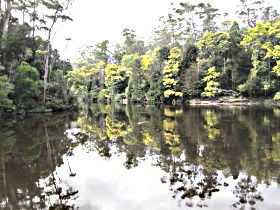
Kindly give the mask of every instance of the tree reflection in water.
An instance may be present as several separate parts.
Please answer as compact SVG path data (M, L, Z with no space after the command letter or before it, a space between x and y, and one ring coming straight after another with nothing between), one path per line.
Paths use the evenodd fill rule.
M154 166L158 167L167 174L159 180L169 188L173 198L182 206L195 207L206 207L215 195L227 189L235 196L235 201L230 206L240 209L247 207L254 209L256 205L264 200L259 189L260 184L280 183L280 121L278 109L245 108L241 107L232 108L180 107L129 106L123 107L103 105L94 105L91 110L80 114L77 118L67 114L53 116L43 115L30 116L24 119L9 119L8 123L0 124L1 180L0 188L2 208L41 208L65 209L74 208L75 200L80 193L56 174L56 168L63 164L68 166L70 179L75 177L80 171L73 171L67 157L75 156L74 148L80 146L90 152L94 152L107 159L124 154L126 159L123 163L123 167L130 170L138 166L148 158L152 157ZM78 128L70 137L68 129Z
M279 141L279 116L274 114L276 110L238 107L234 108L200 108L167 107L157 108L153 107L129 106L125 108L109 107L95 108L90 123L82 117L79 118L79 124L83 133L89 136L90 141L93 141L97 150L102 152L104 148L109 155L111 147L117 147L117 153L125 153L127 158L124 164L126 168L136 167L146 156L154 155L156 159L155 164L170 175L161 178L162 183L168 184L173 196L181 205L207 207L207 201L216 193L229 187L226 178L231 177L236 180L236 185L232 191L238 200L231 205L237 208L243 208L247 206L254 209L257 202L262 202L263 198L258 190L258 184L263 183L279 182L279 161L280 153L276 152L280 149L277 145ZM263 120L266 125L258 124L258 120ZM252 177L256 177L256 182L252 181ZM240 172L244 173L241 178Z
M51 209L74 209L74 205L73 201L77 198L78 191L73 189L73 188L66 183L63 183L56 173L52 173L45 181L45 183L40 185L43 185L44 191L43 196L48 204L48 208Z
M5 119L0 122L0 144L1 172L0 192L1 204L0 208L9 209L39 209L63 207L67 208L67 200L71 200L77 192L70 187L66 191L62 191L61 182L54 178L54 174L55 168L63 164L62 156L72 149L64 130L70 128L70 123L76 119L72 116L68 114L50 115L45 115L29 115L24 118L13 118ZM52 194L56 194L59 198L56 203L48 206L48 197ZM46 191L44 187L40 186L39 181L46 179L51 191Z

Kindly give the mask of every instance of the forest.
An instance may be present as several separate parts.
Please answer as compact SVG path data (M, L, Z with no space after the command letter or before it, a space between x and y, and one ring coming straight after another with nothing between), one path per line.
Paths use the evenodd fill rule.
M57 50L52 47L51 41L54 34L53 29L58 22L73 21L67 11L71 4L71 0L5 0L1 2L0 60L1 64L0 75L0 109L5 111L36 112L55 111L76 108L80 102L92 103L90 102L109 103L117 102L126 103L185 103L193 99L213 100L231 90L231 97L244 97L252 99L269 99L275 102L280 101L280 23L279 14L276 8L269 4L269 0L240 0L233 17L228 13L224 13L210 3L198 3L182 2L178 4L172 4L169 13L161 17L148 42L138 36L134 30L126 28L122 31L123 43L111 44L110 40L104 40L95 45L86 46L80 53L80 59L73 65L68 61L62 60ZM41 32L46 34L45 38L41 36Z
M71 21L71 17L67 14L67 10L72 4L71 0L65 0L61 1L53 0L1 0L0 3L1 12L0 31L0 110L6 112L43 112L70 109L75 108L75 98L69 87L67 79L65 77L68 71L73 70L70 62L61 59L58 50L54 49L51 43L54 33L54 28L58 22Z

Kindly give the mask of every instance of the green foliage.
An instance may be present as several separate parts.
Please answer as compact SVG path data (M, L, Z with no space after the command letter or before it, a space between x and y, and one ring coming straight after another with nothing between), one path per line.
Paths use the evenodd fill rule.
M133 53L135 54L126 55L123 57L121 65L126 73L126 75L128 78L128 85L126 91L126 95L129 98L126 98L134 102L138 102L143 101L147 87L145 78L145 74L151 64L151 61L148 55L140 56L139 54Z
M47 103L46 107L54 111L61 111L66 110L66 106L62 99L57 98L53 98L49 103Z
M10 91L9 86L7 76L3 75L5 76L0 76L0 111L4 110L8 110L12 109L13 105L12 99L11 101L9 98L9 94L11 93L11 89Z
M98 101L104 103L108 102L110 98L110 93L108 89L103 89L99 92L98 97Z
M179 64L179 68L183 70L185 70L189 68L192 64L196 62L198 55L198 50L196 46L194 45L187 45L183 52L181 57L182 57Z
M164 61L168 60L168 58L170 55L170 49L166 47L163 47L159 49L160 60L163 62Z
M37 105L41 101L40 96L40 88L42 87L42 83L40 79L39 78L39 73L37 69L24 62L17 68L17 70L15 76L14 90L16 106L20 109L29 110Z
M190 98L197 97L199 96L203 89L204 85L203 79L204 73L205 72L201 71L198 64L194 63L188 68L184 76L184 78L185 78L183 83L184 89L185 94Z
M63 1L59 0L57 1L49 0L43 1L39 0L17 1L2 1L0 27L1 31L0 38L1 45L0 54L0 61L3 66L0 66L1 86L1 99L1 108L8 109L12 108L11 101L6 100L8 95L13 102L20 111L49 111L47 106L51 103L64 105L70 108L71 104L76 102L66 80L64 77L72 68L69 62L61 60L57 50L52 47L50 39L53 36L52 31L55 24L59 21L73 20L65 12L71 4L72 0ZM42 97L41 80L44 80L44 97ZM37 34L43 34L47 30L47 36L43 38ZM4 86L6 79L10 83ZM40 7L40 14L38 11Z

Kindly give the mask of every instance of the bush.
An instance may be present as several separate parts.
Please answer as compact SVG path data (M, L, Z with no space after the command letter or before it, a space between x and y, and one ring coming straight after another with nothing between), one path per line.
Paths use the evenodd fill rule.
M29 110L36 106L36 103L40 101L40 89L42 85L42 83L40 79L39 78L39 73L37 69L24 62L18 67L15 76L14 91L15 95L15 99L16 105L18 109Z
M53 110L54 111L62 111L67 109L67 107L64 103L62 99L57 98L53 98L46 106L48 108Z
M3 110L11 110L13 108L13 104L12 100L10 100L8 96L10 92L10 90L8 86L8 81L7 76L0 76L0 111Z

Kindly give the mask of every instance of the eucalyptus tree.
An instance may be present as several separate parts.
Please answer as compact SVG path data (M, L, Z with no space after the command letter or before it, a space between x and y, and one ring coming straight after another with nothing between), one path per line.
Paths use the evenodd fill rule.
M199 3L197 6L198 10L199 9L197 13L202 22L202 33L209 32L216 32L218 29L216 21L217 17L219 17L219 9L212 7L213 6L209 3L203 4L205 3Z
M194 41L196 41L198 37L198 25L196 19L196 13L195 8L196 10L196 5L194 5L188 2L182 2L178 5L180 5L180 8L176 8L174 9L176 14L179 16L177 19L180 22L178 23L184 25L183 29L182 34L190 38Z
M46 26L43 26L42 29L45 29L47 33L47 44L45 56L44 75L44 102L46 99L46 94L48 82L49 71L49 67L51 46L50 42L53 31L54 28L58 21L72 21L72 17L68 16L66 12L69 7L72 3L72 0L42 0L42 5L47 9L49 13L43 16L46 18Z
M251 28L256 26L257 22L264 21L273 21L277 20L278 17L279 19L279 14L277 10L271 6L273 5L269 5L269 1L263 0L239 0L240 2L239 9L237 13L247 28Z
M145 50L144 42L140 39L138 39L138 38L135 31L127 28L126 28L122 30L122 35L124 39L123 47L126 54L131 54L135 53L144 54Z

